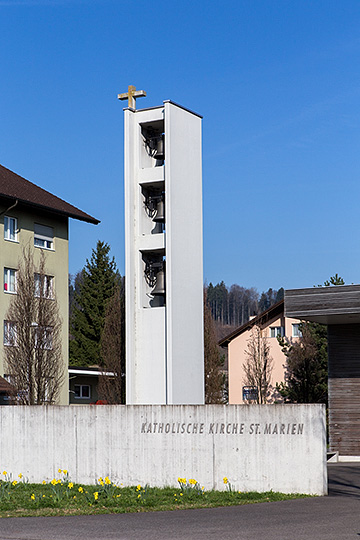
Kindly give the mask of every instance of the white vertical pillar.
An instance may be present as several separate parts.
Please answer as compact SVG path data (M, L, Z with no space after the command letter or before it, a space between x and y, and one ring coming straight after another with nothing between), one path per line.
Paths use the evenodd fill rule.
M125 196L126 306L126 400L128 404L196 404L204 402L203 317L202 227L201 146L201 117L169 101L160 107L139 110L125 109ZM161 261L166 260L166 291L164 298L152 296L153 287L143 278L146 261ZM154 192L165 192L165 226L158 224L149 216L145 206L147 195ZM155 134L165 135L165 161L157 160L146 142Z

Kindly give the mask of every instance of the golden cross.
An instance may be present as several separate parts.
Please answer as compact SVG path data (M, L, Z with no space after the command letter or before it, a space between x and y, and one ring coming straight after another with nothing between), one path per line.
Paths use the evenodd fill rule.
M136 87L129 84L128 88L128 92L126 93L118 94L118 99L120 100L124 100L128 99L128 107L134 109L135 111L136 107L136 98L140 97L144 97L146 96L146 92L142 90L138 91L136 91Z

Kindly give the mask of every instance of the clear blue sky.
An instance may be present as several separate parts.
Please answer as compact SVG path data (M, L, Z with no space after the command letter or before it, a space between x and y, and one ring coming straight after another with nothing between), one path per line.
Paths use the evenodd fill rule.
M123 164L123 102L117 101L117 93L126 91L129 83L147 91L147 97L138 101L139 108L158 105L168 98L203 115L204 271L204 280L259 288L293 288L318 284L337 272L349 283L360 281L360 1L240 0L218 2L87 0L0 0L1 127L0 132L0 163L101 220L100 226L70 220L70 273L81 270L99 238L109 243L120 271L124 272Z

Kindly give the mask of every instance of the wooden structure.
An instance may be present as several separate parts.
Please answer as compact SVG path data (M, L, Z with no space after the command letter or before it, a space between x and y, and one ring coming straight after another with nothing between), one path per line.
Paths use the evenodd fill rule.
M344 285L340 286L299 289L285 291L285 316L315 322L328 325L328 360L329 404L329 451L338 452L340 456L360 456L360 306L360 285Z

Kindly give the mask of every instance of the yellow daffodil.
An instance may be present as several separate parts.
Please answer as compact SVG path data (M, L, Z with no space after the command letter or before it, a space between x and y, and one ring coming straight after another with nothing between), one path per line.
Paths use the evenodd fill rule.
M23 476L21 472L18 476L18 478L22 479Z
M7 471L4 470L3 473L4 477L5 476L7 475Z
M64 469L63 472L66 476L68 472L68 471Z
M228 484L228 479L229 478L225 477L223 478L223 482L225 485Z
M111 483L110 479L108 478L110 477L105 477L105 483L108 485L112 484Z
M44 479L42 482L43 485L46 485L46 481Z
M61 473L62 471L63 470L59 468L58 471L58 473Z
M35 494L32 494L31 497L32 500L35 500Z
M72 489L74 485L71 481L68 485L68 488L71 489Z
M189 479L189 483L192 485L194 485L198 482L194 479Z
M13 486L16 486L17 482L15 479L12 483Z
M98 500L99 494L98 492L94 492L94 499L97 500Z
M82 491L84 491L82 487L80 486L78 489L79 492L82 493L84 492Z

